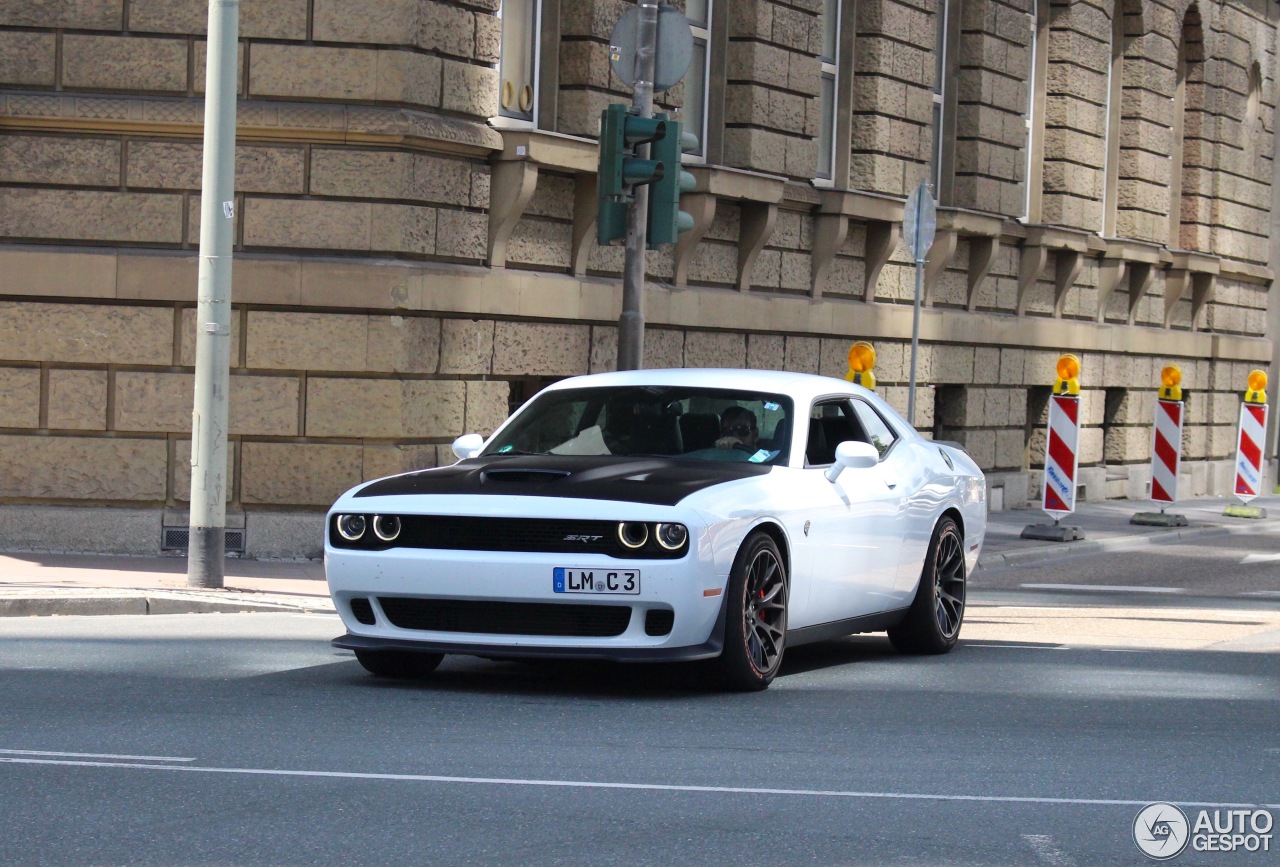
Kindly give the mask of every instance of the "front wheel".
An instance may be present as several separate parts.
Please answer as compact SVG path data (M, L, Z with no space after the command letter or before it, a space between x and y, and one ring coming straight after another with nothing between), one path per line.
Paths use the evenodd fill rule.
M439 666L443 659L443 653L419 653L410 651L376 650L362 650L358 649L353 652L360 664L370 673L379 677L402 679L418 679L428 676Z
M787 586L785 565L776 543L766 533L758 532L749 536L738 553L729 579L724 651L717 661L721 681L730 689L748 691L766 689L779 671L784 651L787 622Z
M935 528L914 600L903 622L887 631L890 641L899 652L909 654L940 654L949 652L957 642L963 619L966 594L965 562L962 537L955 520L945 516Z

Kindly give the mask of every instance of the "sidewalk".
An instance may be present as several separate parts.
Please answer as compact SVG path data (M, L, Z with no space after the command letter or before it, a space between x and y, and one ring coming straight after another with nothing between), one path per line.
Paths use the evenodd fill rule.
M223 589L187 588L186 557L137 557L102 555L70 555L0 552L0 616L211 613L260 611L289 612L333 612L321 561L264 561L227 559ZM1188 500L1167 511L1187 516L1189 527L1172 529L1129 524L1134 513L1158 511L1150 502L1121 500L1080 504L1078 511L1061 522L1082 529L1084 540L1059 543L1020 539L1021 532L1027 524L1052 523L1041 510L1017 509L991 513L979 569L996 569L1037 562L1051 562L1109 550L1130 549L1173 538L1186 539L1207 535L1256 532L1280 526L1280 496L1267 495L1251 502L1267 511L1266 519L1248 519L1223 516L1224 507L1238 502L1235 498L1213 497Z

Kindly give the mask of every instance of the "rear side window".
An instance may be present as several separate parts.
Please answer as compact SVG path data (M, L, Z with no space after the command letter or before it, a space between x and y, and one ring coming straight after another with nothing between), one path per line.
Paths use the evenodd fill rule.
M862 427L867 433L869 442L874 445L883 457L896 440L897 436L893 430L871 406L863 401L854 399L853 404L854 410Z

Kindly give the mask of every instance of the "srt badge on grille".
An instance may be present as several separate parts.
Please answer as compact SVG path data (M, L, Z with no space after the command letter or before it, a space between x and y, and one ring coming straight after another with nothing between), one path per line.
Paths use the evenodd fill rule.
M564 536L564 541L577 541L585 543L596 542L602 540L603 536L599 535L573 534Z

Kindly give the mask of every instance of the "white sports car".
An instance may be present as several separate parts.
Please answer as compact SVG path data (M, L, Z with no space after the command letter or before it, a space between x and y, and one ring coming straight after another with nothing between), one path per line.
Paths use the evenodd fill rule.
M448 652L489 657L591 657L622 661L711 660L725 686L763 690L777 674L786 647L854 633L886 631L895 648L910 653L945 653L956 644L965 611L966 577L976 565L986 526L985 479L962 447L925 440L874 392L834 378L774 371L674 369L606 373L562 380L534 396L489 437L463 435L453 444L460 463L366 482L341 495L328 514L324 560L330 592L349 633L335 640L376 676L411 677L429 674Z

